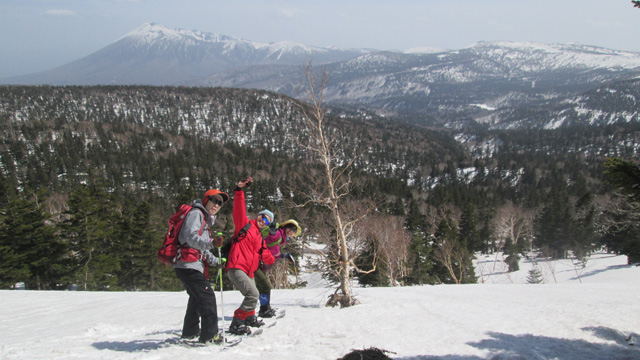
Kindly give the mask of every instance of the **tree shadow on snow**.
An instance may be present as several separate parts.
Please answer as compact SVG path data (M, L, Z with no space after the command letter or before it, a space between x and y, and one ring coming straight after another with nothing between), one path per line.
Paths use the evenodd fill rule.
M569 280L577 280L580 278L585 278L589 277L605 272L612 270L620 269L629 268L633 267L633 265L610 265L605 268L597 270L590 271L584 273L579 276L575 276Z
M638 335L634 333L624 334L617 330L604 327L588 327L581 330L592 332L595 336L613 343L590 343L584 340L555 338L551 337L534 335L516 335L493 332L486 333L491 337L477 342L471 342L467 344L478 349L486 350L490 353L485 357L465 355L422 356L393 358L397 360L518 360L541 359L576 360L588 359L593 360L608 360L612 359L625 360L640 359L640 346L630 346L626 339L630 336L638 340Z
M628 346L632 344L639 345L634 343L635 342L640 341L640 336L636 333L624 333L618 330L613 329L605 327L586 327L581 330L592 332L595 336L604 340L613 341L621 345L626 345ZM636 349L640 350L640 347Z

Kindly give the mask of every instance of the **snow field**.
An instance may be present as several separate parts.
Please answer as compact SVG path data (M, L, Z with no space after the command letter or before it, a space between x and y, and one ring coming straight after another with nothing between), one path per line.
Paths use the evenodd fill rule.
M325 286L314 274L299 274L318 280L312 288L272 291L272 306L287 311L287 315L258 337L246 338L237 346L223 351L218 347L191 348L167 344L180 331L187 300L186 292L144 292L0 291L0 359L12 360L41 359L189 359L204 358L227 359L336 359L355 349L374 347L390 351L391 358L403 360L548 359L576 360L593 359L640 359L640 345L630 346L625 340L630 334L634 343L640 342L640 267L626 265L626 257L601 254L590 258L578 281L572 265L561 261L554 264L556 284L545 275L546 284L526 284L527 260L521 261L521 270L508 276L497 267L493 273L486 272L485 284L421 286L390 288L354 288L354 295L362 304L344 309L324 307L325 303L334 290ZM228 327L233 312L243 298L237 291L226 291L224 295L225 322Z

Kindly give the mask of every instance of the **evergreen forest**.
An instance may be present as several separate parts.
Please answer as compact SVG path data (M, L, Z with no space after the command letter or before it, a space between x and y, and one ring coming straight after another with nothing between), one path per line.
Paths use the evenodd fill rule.
M36 86L0 86L0 288L8 289L23 281L27 289L128 290L183 290L171 269L157 262L155 253L162 243L169 217L180 205L200 198L207 189L216 188L231 194L238 180L251 175L256 182L247 191L248 216L268 207L275 213L278 221L295 218L305 230L290 249L298 257L312 243L324 243L327 211L304 201L320 183L321 165L305 145L309 141L299 100L266 91L219 88L124 86L62 87ZM489 130L480 126L465 130L426 127L378 116L363 109L329 108L328 135L342 146L338 157L345 162L354 159L349 185L349 211L366 213L352 231L358 278L362 285L379 286L477 282L471 262L475 253L503 252L509 265L521 256L583 259L598 248L629 256L629 263L640 262L640 234L637 227L640 178L636 162L640 148L640 123L616 123L604 126L568 126L555 129ZM214 230L232 235L231 204L221 210ZM295 286L285 279L278 286Z

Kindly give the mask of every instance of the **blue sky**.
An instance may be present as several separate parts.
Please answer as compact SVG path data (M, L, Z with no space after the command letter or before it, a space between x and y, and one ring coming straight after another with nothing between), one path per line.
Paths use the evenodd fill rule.
M547 43L574 42L623 50L640 51L640 9L634 8L629 0L327 0L171 0L0 0L0 77L27 74L55 67L91 54L145 23L152 21L168 27L198 30L261 42L291 41L316 46L334 46L342 48L373 48L383 50L403 50L419 47L459 49L480 41L529 41Z

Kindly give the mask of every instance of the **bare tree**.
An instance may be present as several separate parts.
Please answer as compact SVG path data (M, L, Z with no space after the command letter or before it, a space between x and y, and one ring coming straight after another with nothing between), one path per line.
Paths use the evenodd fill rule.
M334 253L329 252L327 260L331 263L339 282L338 287L327 303L328 307L338 305L342 307L353 306L356 302L352 294L352 269L358 270L354 263L354 259L358 253L358 241L350 246L349 239L354 236L355 224L367 215L369 210L362 210L350 211L348 204L353 204L348 197L352 183L351 174L353 163L359 157L358 153L349 159L345 158L345 151L341 147L342 142L339 136L335 136L335 129L328 126L331 119L327 114L323 96L328 80L328 74L324 70L317 78L311 63L303 67L306 89L306 100L308 104L300 103L299 106L303 113L308 139L301 145L321 163L321 170L316 178L317 182L307 195L308 201L298 206L304 206L310 203L327 208L330 215L327 222L330 228L327 237L332 238L336 249ZM375 266L368 272L375 271Z
M495 221L496 236L499 240L496 250L500 250L504 245L505 240L510 238L516 246L524 241L532 236L533 232L533 224L534 216L533 212L516 206L512 203L508 203L498 209L498 211Z
M498 241L496 245L493 272L498 262L498 256L502 256L505 263L503 249L507 239L511 239L515 248L528 249L533 236L533 226L535 215L533 211L524 209L510 202L498 209L497 215L494 219L494 224L495 234Z
M379 215L372 218L368 228L373 238L377 239L377 257L378 261L385 264L388 272L388 277L394 287L399 285L398 279L406 277L407 273L407 266L409 253L408 248L411 241L411 236L404 228L402 218L397 216L389 216Z
M297 270L294 266L290 265L288 261L277 261L269 270L266 274L274 288L281 289L285 289L293 287L288 278L290 268L293 268L293 273L297 276Z
M443 219L439 225L438 230L434 236L435 241L434 258L440 262L448 271L455 284L462 284L469 275L470 257L469 251L460 241L458 237L457 227L453 225L450 219Z
M463 254L464 250L456 239L445 239L438 239L437 242L434 253L436 259L443 264L448 271L455 284L461 284L463 279L463 274L464 270L462 267L463 261Z

